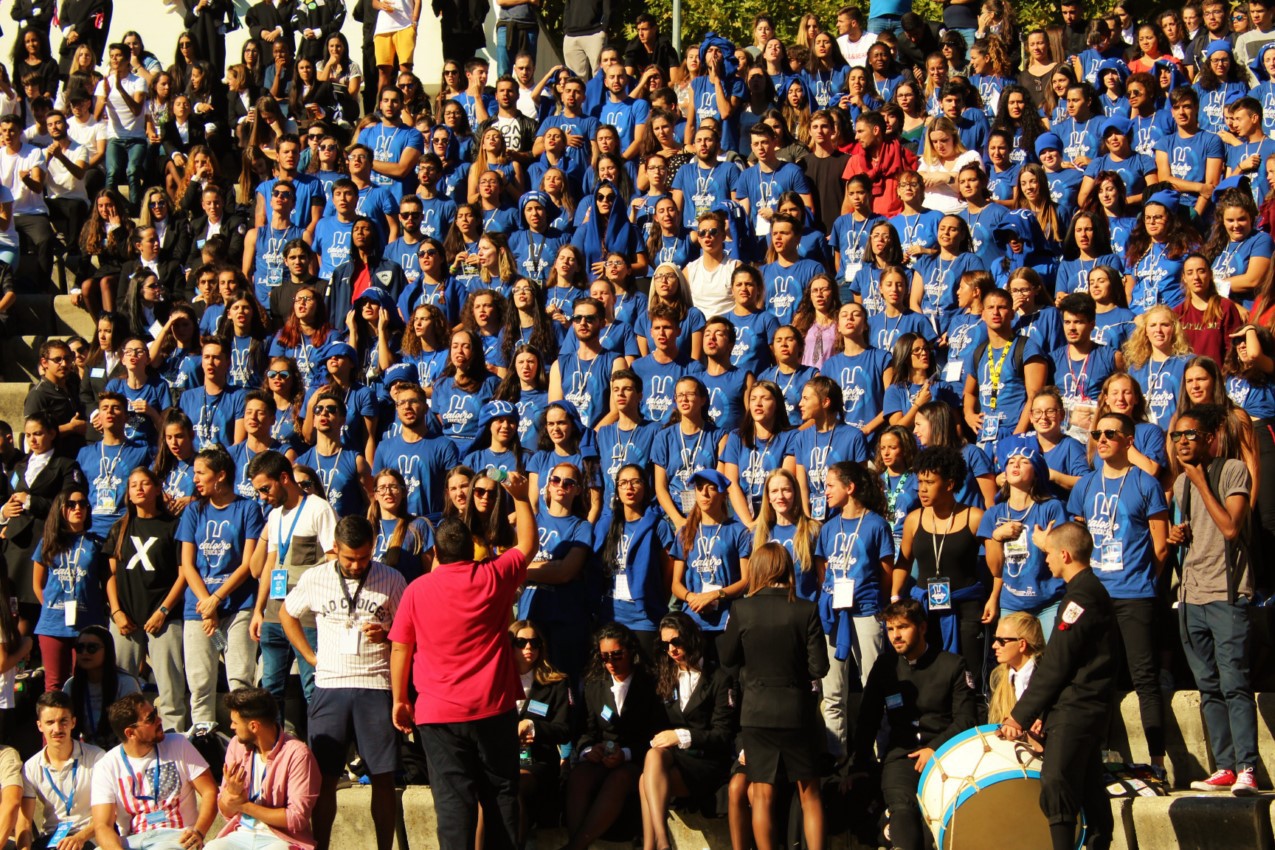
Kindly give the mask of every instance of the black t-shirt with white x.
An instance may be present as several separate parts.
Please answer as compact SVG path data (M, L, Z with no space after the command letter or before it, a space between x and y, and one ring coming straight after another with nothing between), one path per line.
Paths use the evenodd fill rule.
M179 568L178 547L174 539L178 520L174 518L134 518L130 519L117 562L116 575L120 606L139 628L156 611L177 579ZM123 521L116 523L109 532L104 550L108 555L113 557ZM181 606L174 606L174 616L180 616Z

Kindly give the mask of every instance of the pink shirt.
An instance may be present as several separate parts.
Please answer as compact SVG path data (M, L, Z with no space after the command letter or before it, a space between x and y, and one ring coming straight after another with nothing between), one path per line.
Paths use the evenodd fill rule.
M443 564L412 582L404 593L389 635L392 642L409 646L414 650L413 682L419 694L415 708L416 724L463 723L495 716L514 709L523 692L516 669L508 628L517 590L525 578L527 562L521 551L513 548L492 561Z
M312 850L315 846L311 820L321 781L318 765L306 743L281 730L266 770L264 785L257 803L268 808L287 808L287 830L281 830L271 827L271 832L280 840L288 843L290 847ZM225 764L227 769L236 764L242 765L246 776L251 776L252 752L235 737L231 739L226 751ZM228 812L222 811L227 820L217 837L224 837L238 830L241 815L228 816Z

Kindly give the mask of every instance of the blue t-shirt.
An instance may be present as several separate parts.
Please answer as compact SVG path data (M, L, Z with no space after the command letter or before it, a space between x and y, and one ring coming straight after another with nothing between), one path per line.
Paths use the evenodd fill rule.
M840 259L840 278L847 283L851 283L862 267L863 254L868 245L868 237L871 230L881 218L873 215L860 222L851 214L844 214L836 219L828 236L828 242Z
M1219 81L1219 85L1214 90L1206 90L1198 81L1193 86L1199 96L1198 118L1200 127L1204 130L1215 133L1227 131L1224 112L1225 105L1233 100L1246 96L1249 92L1247 83L1238 81L1231 82Z
M442 513L446 503L446 472L460 462L460 454L455 441L440 437L426 437L415 442L409 442L400 435L384 439L375 451L372 471L374 476L386 468L396 469L403 477L407 486L406 503L409 512L418 516L429 516Z
M694 107L697 119L696 126L703 119L708 117L717 118L721 124L722 133L720 146L722 150L740 151L739 124L740 110L736 109L729 118L723 120L718 107L717 89L706 74L692 79L691 84ZM731 75L720 82L728 98L747 99L747 90L744 82L735 75Z
M1151 242L1146 254L1133 265L1134 284L1129 307L1136 313L1141 313L1158 304L1165 304L1171 307L1178 307L1186 298L1181 276L1186 254L1176 259L1168 257L1163 243Z
M1033 339L1043 352L1052 352L1065 342L1062 324L1062 313L1052 306L1045 306L1037 309L1034 313L1017 315L1015 319L1015 331L1018 336Z
M38 635L66 638L75 638L81 629L89 625L104 625L104 597L101 578L101 539L90 532L73 536L66 551L52 558L45 560L43 540L37 542L31 561L42 564L47 570L43 591L44 602L34 631ZM66 607L74 604L76 611L74 625L68 626L66 622Z
M710 211L716 203L730 200L740 174L740 169L731 163L720 162L710 168L702 165L698 159L693 159L681 166L672 180L671 188L681 192L683 197L683 226L688 229L696 227L698 213Z
M145 401L154 410L162 412L170 406L172 394L168 384L158 374L150 374L141 387L134 389L129 386L126 378L114 378L107 382L105 391L122 394L129 403L124 435L126 441L140 440L148 444L157 444L158 435L150 417L144 414L132 412L131 403L140 399Z
M1116 160L1112 155L1107 154L1094 158L1084 171L1084 175L1096 180L1100 172L1109 171L1117 173L1124 182L1127 195L1141 195L1145 191L1149 174L1151 182L1155 182L1157 170L1154 158L1135 151L1128 159Z
M259 539L263 533L265 521L257 503L234 496L228 505L219 509L209 501L198 500L190 504L180 517L175 538L180 543L190 543L195 545L195 566L209 593L215 593L243 563L246 541ZM240 583L218 606L218 616L227 616L252 607L257 585L250 579ZM196 610L198 599L189 587L185 593L184 620L199 620L200 616Z
M813 563L803 563L796 550L795 543L798 529L794 524L783 525L776 522L771 529L768 542L777 542L786 549L793 560L795 585L794 589L797 597L806 601L817 602L820 590L818 573ZM816 541L815 536L810 536L812 559Z
M1024 368L1033 360L1048 361L1037 340L1030 337L1016 337L1010 346L994 350L990 345L983 348L982 356L975 361L978 349L971 351L965 358L965 374L975 377L978 386L979 408L984 415L983 431L978 436L979 442L992 442L1012 433L1019 421L1027 397L1024 378L1017 365L1013 346L1024 346L1022 361Z
M679 424L673 424L658 431L652 441L651 461L655 466L664 468L668 477L669 493L675 504L679 502L682 492L690 487L690 477L701 469L715 469L718 461L718 448L722 435L720 431L710 428L701 429L693 434L684 434Z
M623 521L614 562L608 564L611 582L603 591L599 615L602 620L614 620L636 631L653 632L668 609L668 595L663 585L663 577L655 567L662 552L671 551L675 545L672 524L664 520L657 505L651 503L646 510L657 514L647 534L641 536L642 544L635 540L647 519ZM609 512L605 512L594 528L593 550L602 556L613 519ZM628 599L616 589L622 576ZM634 550L633 545L641 545L640 549Z
M701 522L689 553L678 538L673 557L684 562L683 582L688 591L695 593L705 592L706 587L723 588L741 580L741 560L750 557L752 549L752 533L741 523L733 519L715 526ZM729 617L730 600L723 600L699 613L686 609L686 613L705 631L718 632L725 630Z
M815 556L826 561L822 593L833 594L836 583L847 579L853 581L853 606L850 610L854 617L874 617L885 607L888 588L883 585L882 561L893 561L896 552L890 526L883 518L869 511L863 514L861 518L847 519L839 513L825 520L816 541Z
M634 141L636 128L647 123L650 113L650 106L647 101L626 96L617 101L613 99L609 91L598 118L602 125L609 125L615 128L620 138L620 151L626 151Z
M963 253L950 260L945 260L939 255L924 255L916 257L913 264L914 272L920 279L924 289L922 301L922 312L928 316L937 324L939 314L956 312L959 308L956 298L956 284L965 273L973 271L988 271L987 266L977 254Z
M931 317L910 310L893 317L888 316L883 312L868 317L868 339L873 346L884 351L891 351L895 342L904 333L916 334L932 342L937 339Z
M680 357L667 363L660 363L652 353L633 362L632 369L642 380L642 412L651 421L661 423L666 422L674 406L674 393L676 384L680 379L689 375L703 378L704 368L699 362Z
M462 390L451 377L443 378L436 383L430 405L432 413L439 418L444 435L459 443L466 444L477 435L478 421L482 406L492 398L499 383L497 378L493 375L486 378L477 392Z
M785 374L777 364L762 372L758 377L758 381L771 381L779 387L784 398L786 414L791 425L797 427L801 425L802 421L799 405L802 390L811 377L818 375L818 369L812 366L799 366L790 374Z
M418 517L408 520L408 528L397 551L397 557L393 566L409 583L424 574L423 559L433 549L435 542L434 531L428 520ZM380 520L373 549L373 560L385 563L389 545L397 528L399 517ZM419 551L412 551L418 547L413 539L419 539Z
M895 413L906 413L917 399L924 385L913 383L900 384L896 382L886 388L883 405L883 412L888 420ZM963 389L936 376L930 383L931 401L941 401L952 407L954 411L961 410Z
M1106 312L1097 312L1095 326L1092 335L1094 341L1119 350L1134 330L1135 316L1128 308L1116 307Z
M761 269L765 287L765 302L767 310L772 313L780 325L790 324L810 280L825 271L822 264L810 259L799 259L789 266L778 260L764 265Z
M422 134L413 127L387 127L379 123L366 127L358 133L358 142L373 150L373 162L399 163L408 149L415 149L418 153L426 150ZM404 178L397 179L373 170L370 181L390 189L396 202L401 199L409 185L415 185L416 179L413 173ZM470 126L477 126L477 122L470 115ZM490 111L494 112L495 106L492 102ZM469 104L466 111L472 110L472 104Z
M1264 258L1269 260L1275 252L1275 243L1267 233L1255 229L1244 240L1228 242L1223 250L1212 263L1215 279L1228 279L1236 275L1246 273L1253 258ZM1231 296L1233 301L1246 309L1252 308L1255 291L1249 293Z
M1078 360L1070 357L1067 344L1053 351L1050 356L1053 370L1053 382L1061 391L1065 401L1076 401L1097 402L1104 381L1116 370L1115 350L1105 345L1097 345L1084 357Z
M316 226L314 240L311 246L320 258L320 263L318 276L320 280L330 280L335 269L349 260L350 255L353 221L347 223L341 222L336 215L322 217ZM415 259L415 246L411 246L410 255Z
M1085 175L1080 169L1063 168L1053 172L1046 170L1046 175L1051 199L1057 207L1059 222L1066 222L1070 220L1071 214L1077 207L1079 191Z
M653 445L660 428L657 423L644 422L629 430L621 430L619 422L614 422L597 429L596 437L603 481L603 505L610 505L615 494L615 481L619 471L624 465L635 464L646 470L650 467Z
M772 363L771 343L781 324L779 319L771 312L758 312L741 315L733 311L725 315L735 328L736 338L731 354L731 364L741 370L758 374Z
M1224 147L1220 138L1214 133L1203 129L1184 139L1177 130L1166 134L1153 143L1157 155L1163 152L1167 157L1172 177L1194 182L1204 182L1208 160L1215 159L1220 163L1224 161ZM1180 192L1180 205L1184 208L1193 207L1198 197L1197 193Z
M884 374L891 364L890 354L880 349L870 348L856 355L837 354L827 359L819 371L837 382L842 389L845 406L845 422L861 429L869 422L882 413L885 389Z
M807 477L811 517L821 521L826 513L825 479L828 467L838 462L866 463L870 458L867 442L860 430L853 426L837 423L830 431L819 432L816 427L810 427L794 432L791 449L799 469L804 469Z
M1275 419L1275 386L1269 383L1255 385L1242 376L1233 376L1226 379L1226 390L1229 398L1248 413L1253 420L1266 420Z
M1094 540L1093 570L1114 599L1155 598L1156 580L1153 562L1154 547L1149 528L1149 519L1168 512L1162 489L1156 480L1138 468L1131 466L1120 478L1105 478L1102 469L1088 474L1077 483L1067 503L1069 515L1083 517Z
M1021 522L1024 530L1018 541L1003 542L1004 563L1002 569L1003 592L1000 598L1001 609L1006 612L1023 611L1038 612L1061 599L1065 591L1065 581L1053 577L1046 563L1044 551L1035 546L1032 540L1033 529L1037 526L1044 528L1051 524L1060 525L1069 519L1063 503L1055 498L1042 502L1030 501L1026 511L1012 510L1006 502L999 502L985 512L979 526L978 536L983 539L990 539L994 530L1001 524L1011 521Z
M768 209L773 211L777 208L779 196L786 192L795 192L802 195L811 193L811 187L802 168L793 162L781 162L774 171L764 171L760 164L753 165L742 172L736 181L733 190L736 198L748 200L751 217L754 229L759 218L759 210Z
M1073 162L1082 157L1092 158L1098 155L1101 145L1099 131L1106 118L1092 115L1089 119L1081 121L1069 116L1055 125L1052 130L1061 140L1063 144L1062 156L1064 161Z
M209 395L203 386L195 386L182 393L178 406L191 420L194 426L194 440L196 451L215 446L228 447L234 443L235 422L244 417L244 394L241 390L226 388L216 395Z
M590 360L582 360L577 353L561 353L558 362L564 399L574 406L586 427L593 427L596 422L604 417L609 409L611 376L614 365L620 356L612 352L602 351Z
M1093 260L1073 259L1063 259L1059 261L1055 282L1055 292L1068 294L1079 292L1087 293L1089 274L1096 266L1103 265L1110 266L1123 275L1124 269L1123 259L1118 254L1105 254ZM1124 285L1117 280L1116 285Z
M752 449L745 444L738 430L730 432L723 448L721 458L723 463L736 465L739 485L755 514L761 503L765 478L772 471L781 467L786 457L793 454L792 440L794 432L785 430L775 434L768 440L754 439Z
M299 173L290 179L295 188L295 204L289 219L294 226L303 229L310 224L313 206L325 206L327 202L327 194L322 180L313 175ZM273 188L280 181L272 177L258 184L255 194L263 201L268 221L270 216L270 201Z
M944 214L934 210L925 210L920 213L901 213L890 218L889 223L896 229L902 249L906 252L910 246L918 246L924 248L937 248L937 227Z
M712 375L705 371L697 376L705 386L709 398L707 412L716 427L724 432L735 429L743 417L746 400L744 392L750 372L731 366L719 375Z
M328 456L321 455L316 446L297 457L296 464L307 466L315 471L328 502L339 518L355 514L362 514L366 506L366 496L358 471L358 459L363 452L339 447L337 454Z
M1130 374L1142 389L1145 399L1148 420L1162 429L1167 429L1177 407L1177 400L1182 388L1186 365L1190 358L1190 355L1176 355L1162 361L1149 360L1140 367L1128 369Z

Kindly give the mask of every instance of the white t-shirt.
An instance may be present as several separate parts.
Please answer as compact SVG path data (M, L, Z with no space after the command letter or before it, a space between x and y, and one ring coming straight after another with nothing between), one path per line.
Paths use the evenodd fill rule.
M67 119L67 132L73 141L84 146L90 152L90 156L97 151L98 142L105 139L106 127L104 121L95 121L91 119L85 122L81 122L68 112Z
M964 210L967 204L959 198L954 183L931 187L926 187L923 205L926 209L935 210L945 214L957 213ZM957 156L950 168L944 166L942 162L929 163L922 157L916 169L921 176L939 174L956 175L968 164L978 164L981 160L978 151L967 151Z
M91 805L113 805L117 811L117 825L122 837L157 829L185 830L194 826L199 815L193 780L209 770L205 760L184 735L174 734L165 737L148 756L138 759L126 756L122 744L112 749L95 765L91 789ZM149 822L148 813L164 812L164 818ZM157 789L155 780L157 758L159 768Z
M83 177L77 179L57 157L47 157L49 178L46 182L46 194L48 198L69 199L77 199L88 203L88 198ZM91 156L91 151L82 145L78 144L72 139L71 145L63 155L82 168L87 166Z
M106 97L106 104L103 114L108 120L107 139L146 139L145 124L146 106L145 101L135 114L130 108L120 90L121 85L128 94L134 96L140 92L144 93L148 90L146 82L138 76L131 73L120 82L111 76L109 94L107 94L107 79L100 80L95 91L95 97Z
M837 44L849 67L866 67L868 50L876 41L876 34L864 31L857 42L851 42L848 35L841 35L837 37Z
M389 664L391 645L389 641L374 645L361 634L361 624L374 620L380 622L388 632L407 583L399 571L374 561L370 564L361 592L357 582L341 577L336 561L330 561L305 571L294 589L288 593L284 606L291 616L299 618L308 613L314 613L318 632L318 643L324 650L318 655L315 679L316 686L327 688L359 688L373 690L390 690ZM355 614L350 614L350 600L355 601Z
M43 749L26 761L23 768L23 798L37 800L44 810L39 829L40 835L51 835L62 821L71 822L71 832L77 832L86 827L91 820L91 795L93 768L105 754L102 749L91 744L75 741L72 750L72 761L68 761L60 770L52 768ZM69 817L65 797L69 797L72 806ZM50 775L56 786L56 792L49 780Z
M739 261L724 258L715 271L708 271L704 266L702 256L686 266L684 272L688 282L693 305L701 311L706 318L730 313L734 307L734 300L731 294L731 277Z
M313 565L328 561L326 553L335 549L334 531L337 520L329 502L309 494L298 507L288 511L282 508L273 508L267 518L263 536L268 552L276 555L276 569L285 569L285 558L279 555L280 540L287 540L286 548L288 575L288 591L296 586L302 574ZM278 609L282 603L276 599L273 584L265 610L265 622L279 623ZM300 616L303 627L313 628L316 624L313 615Z
M382 0L383 8L379 10L375 26L374 35L381 35L396 32L407 28L413 25L411 15L411 3L407 0ZM386 11L383 6L387 1L395 4L394 11Z
M13 697L14 686L16 679L16 668L11 669L0 675L0 708L14 708ZM9 228L0 232L0 247L17 249L19 245L16 227L11 222ZM14 202L13 194L7 186L0 185L0 204ZM47 454L46 459L40 468L47 464Z
M23 144L17 153L12 153L6 148L0 145L0 182L12 192L14 205L13 211L14 215L48 215L48 210L42 194L35 193L19 178L19 172L36 168L48 169L43 150L28 144Z

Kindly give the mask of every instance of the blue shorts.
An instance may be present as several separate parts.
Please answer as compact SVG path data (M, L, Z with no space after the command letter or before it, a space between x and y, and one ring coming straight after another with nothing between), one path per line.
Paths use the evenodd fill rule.
M390 691L359 688L330 688L316 687L309 705L308 722L308 742L324 778L344 774L350 741L355 741L357 750L371 775L394 773L398 765L398 744L397 731L391 722L392 700Z

